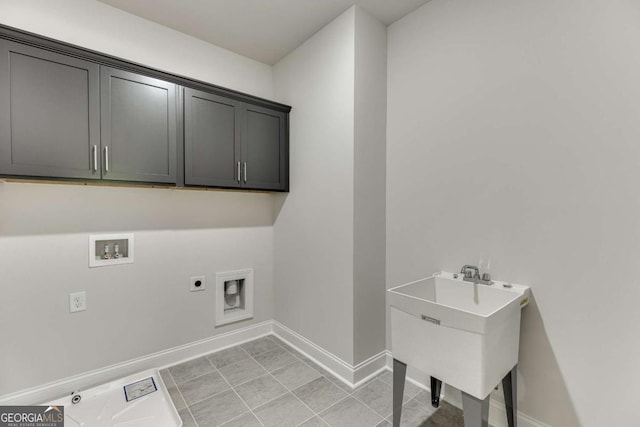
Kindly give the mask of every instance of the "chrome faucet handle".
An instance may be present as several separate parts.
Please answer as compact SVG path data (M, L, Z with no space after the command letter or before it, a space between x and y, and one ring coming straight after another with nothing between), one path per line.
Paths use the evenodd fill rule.
M461 274L462 273L468 278L480 278L480 272L478 267L477 266L469 265L464 265L461 270ZM471 275L471 271L470 270L476 271L475 272L475 274Z
M489 282L491 281L491 277L490 273L483 273L482 278L483 281Z

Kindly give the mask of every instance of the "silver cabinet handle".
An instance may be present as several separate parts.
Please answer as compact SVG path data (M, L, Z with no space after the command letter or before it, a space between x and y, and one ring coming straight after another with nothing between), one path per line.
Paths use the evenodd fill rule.
M109 150L108 146L105 146L105 172L109 172Z
M237 180L239 184L241 181L241 162L238 161L237 164Z
M248 182L247 181L247 164L248 163L244 162L244 183Z
M97 146L98 145L94 145L92 150L93 156L93 172L97 172L98 168Z

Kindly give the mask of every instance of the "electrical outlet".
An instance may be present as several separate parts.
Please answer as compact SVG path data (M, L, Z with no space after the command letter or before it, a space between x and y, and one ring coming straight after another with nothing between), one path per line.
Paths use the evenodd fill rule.
M78 312L86 310L86 294L85 290L80 292L72 293L69 294L69 307L70 313Z
M195 276L190 278L190 291L192 292L205 290L206 286L205 285L205 277L203 276Z

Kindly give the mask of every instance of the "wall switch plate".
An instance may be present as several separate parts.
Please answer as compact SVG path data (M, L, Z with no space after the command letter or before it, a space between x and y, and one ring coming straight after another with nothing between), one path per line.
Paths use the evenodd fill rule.
M190 291L192 292L205 290L206 287L205 278L204 276L195 276L190 278Z
M69 307L70 313L78 312L86 310L86 294L85 290L80 292L72 293L69 294Z

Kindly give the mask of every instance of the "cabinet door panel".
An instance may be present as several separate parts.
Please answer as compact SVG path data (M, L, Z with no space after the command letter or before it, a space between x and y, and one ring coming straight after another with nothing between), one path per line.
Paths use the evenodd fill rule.
M286 126L284 113L250 105L246 105L245 110L242 152L243 162L246 162L246 181L243 185L248 188L270 190L287 190L288 167Z
M103 67L101 72L102 102L101 116L103 153L109 153L103 164L103 175L104 179L164 183L176 183L176 146L177 142L176 125L176 86L171 83L119 70Z
M93 150L99 151L99 67L95 64L44 50L0 39L0 174L95 179L100 178L100 171L93 164Z
M238 178L239 142L240 104L232 100L192 89L185 89L185 184L226 187L236 187L240 186Z

